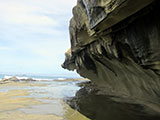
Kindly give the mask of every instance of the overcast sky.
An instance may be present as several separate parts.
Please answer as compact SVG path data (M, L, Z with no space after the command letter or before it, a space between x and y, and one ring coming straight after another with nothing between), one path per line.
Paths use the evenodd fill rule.
M68 72L67 70L63 70L60 65L64 60L64 53L70 46L69 33L68 29L69 21L72 16L72 7L76 4L76 0L0 0L0 73L18 73L25 74L29 73L38 74L45 74L70 75L76 73Z

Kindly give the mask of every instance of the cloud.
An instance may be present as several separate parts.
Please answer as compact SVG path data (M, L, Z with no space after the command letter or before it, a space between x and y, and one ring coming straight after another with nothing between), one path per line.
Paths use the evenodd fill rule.
M0 17L1 21L3 19L4 21L16 24L25 24L44 25L58 25L58 21L56 20L57 18L54 19L50 17L51 16L57 15L61 15L61 17L67 16L70 15L71 11L71 5L72 7L75 2L76 1L72 0L51 0L14 0L15 1L7 0L1 0L0 9ZM49 16L47 15L51 15Z
M72 15L72 8L75 4L77 0L13 0L1 0L0 3L0 50L1 59L0 60L1 72L5 71L12 72L18 72L23 73L21 72L38 73L64 73L69 74L66 70L61 69L60 65L64 59L64 52L70 47L68 29L69 20Z
M70 17L71 17L72 10L71 10L74 5L76 1L76 0L51 0L13 0L15 1L9 0L1 0L0 3L0 22L3 24L17 25L21 25L21 30L22 26L24 26L22 31L26 31L25 30L32 32L37 32L49 34L58 34L61 32L60 29L66 27L68 27ZM13 29L13 28L14 27L10 28Z
M5 50L11 50L11 48L4 46L0 46L0 51Z
M0 4L0 8L1 14L0 12L1 19L2 19L6 22L12 23L15 24L20 24L37 25L57 25L58 23L49 17L44 15L40 15L36 14L36 12L41 11L42 11L41 9L35 6L32 6L28 7L27 5L16 3L11 3L5 2L7 3Z

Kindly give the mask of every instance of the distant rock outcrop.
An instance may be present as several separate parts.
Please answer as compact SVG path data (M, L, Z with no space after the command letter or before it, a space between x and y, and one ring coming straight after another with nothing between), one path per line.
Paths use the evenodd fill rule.
M160 1L158 0L78 0L77 5L73 9L73 17L70 22L70 30L71 48L71 52L69 56L67 55L66 60L62 66L67 69L71 70L76 69L79 74L84 77L89 79L98 86L101 92L99 94L114 96L116 96L127 99L128 101L136 103L146 104L156 112L160 112L160 12Z
M14 76L11 77L7 78L3 78L0 82L2 83L9 82L13 82L26 81L26 82L29 81L37 81L31 78L25 78L21 77L23 78L18 78Z

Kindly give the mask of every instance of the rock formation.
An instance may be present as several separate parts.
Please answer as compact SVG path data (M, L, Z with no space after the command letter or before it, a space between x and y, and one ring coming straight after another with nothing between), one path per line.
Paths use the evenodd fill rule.
M144 104L151 108L153 111L160 112L160 44L160 0L78 0L77 5L73 9L73 17L70 22L71 53L67 54L66 52L66 59L62 66L64 68L70 70L76 69L77 73L86 78L88 78L94 83L95 83L100 90L99 94L110 96L116 98L122 98L126 100L126 102L131 102Z

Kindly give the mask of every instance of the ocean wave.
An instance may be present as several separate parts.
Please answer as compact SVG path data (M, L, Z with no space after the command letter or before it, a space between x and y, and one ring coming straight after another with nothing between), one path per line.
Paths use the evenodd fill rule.
M15 76L9 76L11 75L7 76L9 75L5 75L3 79L9 79L13 77Z
M33 80L40 81L50 81L55 79L42 78L32 78Z
M14 79L18 80L22 81L20 80L27 81L49 81L60 80L64 80L67 78L59 77L49 78L45 77L47 78L43 77L42 78L39 76L35 77L35 76L32 77L28 76L24 76L10 75L6 75L1 79L0 80L4 80L4 79L6 80L10 80L14 78Z
M55 80L65 80L67 78L58 78Z

